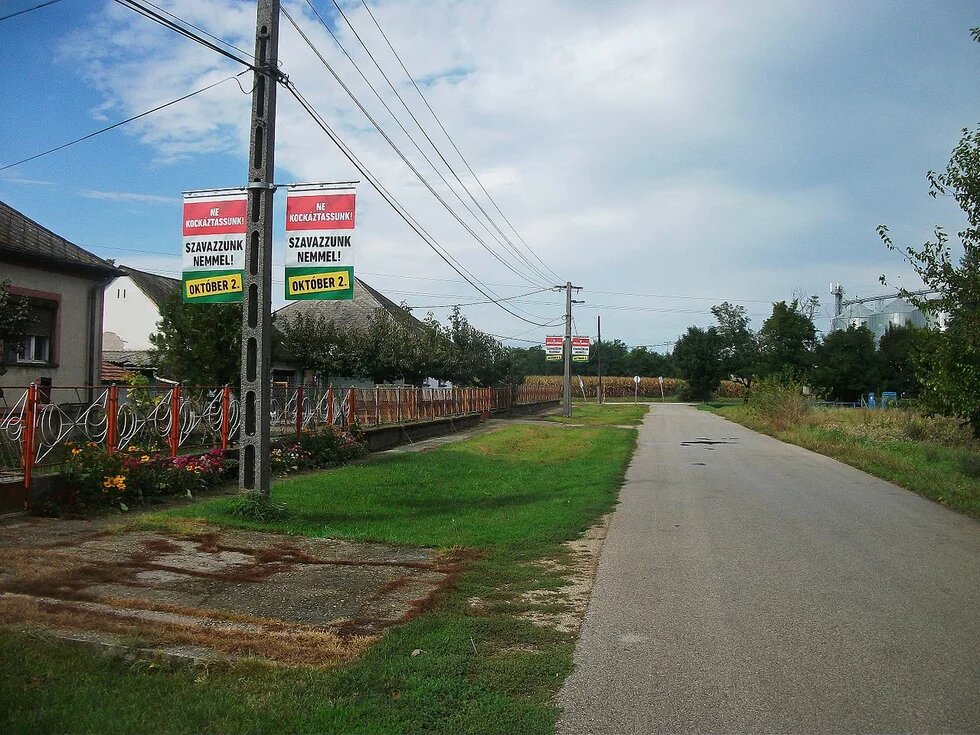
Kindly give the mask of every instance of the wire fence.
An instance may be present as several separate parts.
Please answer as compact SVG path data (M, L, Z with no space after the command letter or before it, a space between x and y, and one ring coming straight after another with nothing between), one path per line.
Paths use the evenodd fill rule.
M110 452L138 449L168 452L173 456L216 449L236 449L241 421L241 406L238 391L228 386L99 386L51 387L36 383L25 387L3 389L9 401L0 402L0 479L21 479L29 488L33 473L60 466L74 444L92 443ZM560 399L561 388L531 385L497 388L424 388L409 386L335 389L329 386L273 384L269 415L272 441L281 441L326 426L348 427L354 424L362 428L416 423L442 418L500 411L515 406Z

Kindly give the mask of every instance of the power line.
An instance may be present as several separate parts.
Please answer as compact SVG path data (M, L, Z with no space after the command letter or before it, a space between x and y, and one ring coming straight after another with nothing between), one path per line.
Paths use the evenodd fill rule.
M47 2L43 2L28 8L13 12L3 16L0 16L0 22L7 20L11 18L37 10L60 2L62 0L48 0Z
M564 280L540 258L506 216L481 181L430 104L412 75L407 68L365 0L361 0L362 4L376 26L404 72L434 119L471 175L499 214L518 238L535 258L559 281Z
M499 296L478 285L478 279L470 273L431 236L397 201L336 134L317 111L285 76L277 72L277 80L290 92L303 108L344 154L361 172L384 199L429 246L436 253L472 286L506 312L528 323L542 326L544 325L522 316L499 303ZM257 73L266 72L222 49L175 22L171 21L131 0L114 0L119 4L132 9L160 24L248 67ZM301 35L301 31L287 13L287 17ZM432 190L425 179L420 179ZM352 96L356 104L361 107L360 103ZM340 84L344 84L334 75ZM318 56L315 48L310 44Z
M282 7L281 11L293 26L324 67L328 70L335 80L403 162L438 201L488 253L517 276L523 278L533 285L539 285L525 275L488 245L458 214L433 187L417 168L405 155L398 146L340 77L319 50L286 9ZM417 145L415 146L434 170L434 166ZM385 106L389 113L394 117L390 109ZM407 136L407 131L402 127Z
M189 30L190 24L186 21L173 14L169 14L181 23L169 19L160 13L150 9L134 0L114 0L117 4L132 10L157 23L230 59L249 68L256 73L265 74L266 70L261 70L254 65L254 59L250 60L244 59ZM252 57L246 52L246 56Z
M451 308L486 304L492 302L484 301L476 301L467 303L455 303L435 305L423 305L412 307L420 309ZM499 299L499 301L510 301L522 298L549 290L551 289L539 289L537 290L509 297Z
M478 285L478 279L470 273L429 234L396 200L340 138L298 90L295 84L287 80L284 85L314 121L328 136L348 159L368 180L372 186L399 215L423 240L439 257L474 288L504 311L521 320L539 326L545 325L522 316L499 303L499 295L495 294L484 286Z
M0 167L1 171L38 159L94 137L183 101L189 98L207 91L225 82L238 77L247 72L243 71L239 74L230 76L175 99L93 132L76 139L23 159Z
M433 150L486 219L494 228L499 236L495 235L484 225L490 235L499 242L545 282L550 284L552 277L531 262L513 243L490 216L470 190L419 121L360 35L340 5L334 0L333 4L373 64ZM307 4L343 51L365 81L422 155L428 160L417 144L364 75L329 27L323 20L310 0L306 0ZM479 218L457 194L457 198L479 222ZM448 182L439 174L448 187Z

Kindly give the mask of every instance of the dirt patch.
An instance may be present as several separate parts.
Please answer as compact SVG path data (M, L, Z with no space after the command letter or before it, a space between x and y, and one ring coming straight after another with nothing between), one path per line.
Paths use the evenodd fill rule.
M204 647L235 656L255 656L291 663L331 665L355 658L390 625L403 622L429 607L440 591L451 585L472 556L461 550L439 553L428 549L291 537L247 531L229 531L200 526L191 534L131 531L77 535L70 544L61 539L47 545L0 544L0 617L4 622L44 626L49 629L92 631L157 643Z
M569 551L567 558L543 560L539 563L560 573L567 584L555 589L533 590L522 594L522 601L530 605L530 609L520 616L535 624L552 628L565 633L577 633L582 625L597 571L599 555L607 532L610 515L605 515L599 523L591 527L580 537L564 544Z

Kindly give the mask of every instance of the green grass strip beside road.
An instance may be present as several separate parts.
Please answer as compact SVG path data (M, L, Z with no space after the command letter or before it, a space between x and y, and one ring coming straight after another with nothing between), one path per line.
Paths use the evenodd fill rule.
M229 501L220 498L150 518L146 525L165 525L180 517L201 517L220 524L310 535L440 547L460 546L479 549L481 555L429 612L393 629L353 665L330 670L257 664L213 665L205 669L164 669L121 663L22 634L0 633L0 728L5 732L237 732L450 733L550 733L556 720L555 694L572 667L574 636L530 623L518 615L534 608L522 592L560 587L564 581L555 567L536 563L543 558L561 559L567 552L561 543L576 537L612 508L637 436L635 430L541 425L517 425L428 452L389 456L329 472L290 478L274 485L273 496L291 510L289 519L268 524L247 523L228 514Z
M593 403L573 403L572 417L563 417L561 413L549 415L546 420L559 423L593 426L613 426L617 425L628 426L635 426L640 424L649 409L649 404L623 404L609 403L601 405Z
M898 485L967 515L980 519L980 478L962 470L970 452L927 441L914 441L897 437L889 438L871 434L865 438L817 423L803 423L781 430L777 429L743 405L707 408L724 417L760 432L833 458L870 474Z

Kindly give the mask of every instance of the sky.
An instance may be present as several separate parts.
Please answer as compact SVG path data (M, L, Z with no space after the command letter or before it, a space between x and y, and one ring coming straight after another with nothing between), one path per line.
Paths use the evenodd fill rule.
M564 312L564 293L539 289L568 281L582 288L574 309L576 334L596 336L596 316L602 316L602 337L663 351L691 325L711 325L710 306L726 300L744 305L757 330L778 301L801 295L820 297L817 328L829 329L831 281L842 282L847 298L887 293L878 278L912 289L921 285L910 267L883 246L874 229L885 222L899 245L923 243L939 223L954 233L964 222L953 201L928 197L927 170L943 170L963 128L980 125L980 45L969 37L980 18L974 2L905 2L628 0L597 2L502 0L368 0L378 27L360 0L340 2L353 31L330 0L310 0L347 52L345 56L306 2L283 2L285 9L404 155L483 240L482 245L450 215L379 134L284 16L281 21L280 68L399 202L472 274L520 316L488 303L409 228L284 89L279 91L275 182L358 181L356 275L391 298L444 319L453 303L479 328L522 346L542 341ZM96 254L136 268L179 277L181 191L241 186L246 180L251 73L233 78L243 67L116 4L101 0L63 0L0 22L3 105L0 114L0 168L219 81L216 87L139 120L42 158L0 171L0 200ZM255 3L250 0L153 0L158 6L242 49L254 48ZM355 31L439 150L495 222L478 224L425 161L356 70L351 58L464 202L480 213L424 138L355 36ZM285 187L277 192L273 291L281 307ZM477 177L474 181L378 30L380 26ZM0 17L38 4L42 0L0 0ZM533 271L513 250L547 266L544 276ZM482 184L508 221L483 195Z

